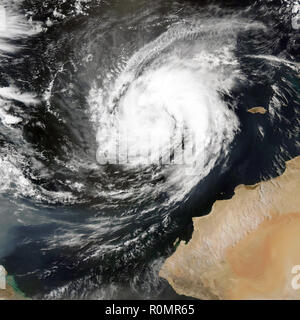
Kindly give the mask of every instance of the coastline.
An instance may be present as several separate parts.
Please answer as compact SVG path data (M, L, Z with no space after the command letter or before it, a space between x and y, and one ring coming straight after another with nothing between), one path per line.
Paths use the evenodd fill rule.
M19 289L15 280L13 276L7 274L7 272L3 266L0 266L2 271L5 275L5 286L0 288L0 300L30 300L30 299L26 297L24 293Z
M167 280L177 293L201 299L300 299L300 292L292 288L291 283L294 276L291 271L294 265L300 265L300 253L297 245L300 241L300 199L299 195L300 185L300 156L286 162L286 169L282 175L267 181L263 181L251 186L241 185L236 187L234 196L228 200L219 200L215 202L209 215L193 219L194 231L191 240L186 244L182 241L177 248L174 254L166 260L159 275Z

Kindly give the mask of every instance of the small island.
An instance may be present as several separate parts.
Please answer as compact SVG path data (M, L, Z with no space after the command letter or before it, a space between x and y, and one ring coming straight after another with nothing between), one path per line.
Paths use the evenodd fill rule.
M160 276L168 280L177 293L201 299L300 299L300 252L299 248L300 240L300 156L286 163L286 171L279 177L250 186L241 185L236 188L234 196L228 200L216 201L209 215L193 219L194 227L192 238L189 243L181 242L173 255L166 260L160 272Z
M261 107L255 107L250 109L249 109L246 111L253 114L257 114L257 113L261 114L265 114L267 111L265 108Z

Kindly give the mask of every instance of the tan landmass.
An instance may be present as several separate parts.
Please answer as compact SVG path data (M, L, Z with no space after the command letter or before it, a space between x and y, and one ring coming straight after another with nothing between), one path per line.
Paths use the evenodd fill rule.
M250 186L240 185L235 190L235 195L229 200L216 201L209 215L193 219L194 227L192 238L188 244L181 242L174 254L167 259L160 272L160 276L167 279L177 293L202 299L300 299L300 290L292 286L292 280L297 282L296 275L292 273L293 266L300 265L300 156L286 163L287 167L282 176Z
M13 287L10 283L6 283L6 288L4 289L0 289L0 300L28 300L18 289ZM7 272L5 269L5 273L7 277ZM11 275L9 278L12 279Z
M25 300L24 296L20 295L17 293L15 291L12 287L13 286L7 285L6 289L4 290L0 290L0 300Z
M247 111L254 114L258 113L260 114L264 114L268 111L264 108L262 107L256 107L252 108L247 110Z

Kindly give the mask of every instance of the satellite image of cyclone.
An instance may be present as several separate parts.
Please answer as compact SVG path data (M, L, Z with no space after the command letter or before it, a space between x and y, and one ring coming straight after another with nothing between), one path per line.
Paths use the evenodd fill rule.
M226 1L190 0L0 0L0 299L67 300L133 300L300 299L300 4L299 0L230 0ZM8 283L1 289L1 270Z

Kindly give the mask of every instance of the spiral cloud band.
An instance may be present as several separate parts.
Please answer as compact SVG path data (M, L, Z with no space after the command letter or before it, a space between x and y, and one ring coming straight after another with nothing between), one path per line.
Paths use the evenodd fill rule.
M151 165L158 165L165 178L165 190L174 195L177 201L188 193L199 181L209 174L219 160L225 160L231 144L239 127L239 122L233 108L222 99L222 95L229 95L232 89L238 81L243 81L243 76L234 53L238 32L247 28L261 28L261 25L234 20L232 21L219 20L206 22L197 20L187 21L175 25L155 40L143 47L131 57L123 69L113 81L103 89L93 92L99 112L97 141L99 145L97 159L100 164L119 164L125 168L146 168Z

